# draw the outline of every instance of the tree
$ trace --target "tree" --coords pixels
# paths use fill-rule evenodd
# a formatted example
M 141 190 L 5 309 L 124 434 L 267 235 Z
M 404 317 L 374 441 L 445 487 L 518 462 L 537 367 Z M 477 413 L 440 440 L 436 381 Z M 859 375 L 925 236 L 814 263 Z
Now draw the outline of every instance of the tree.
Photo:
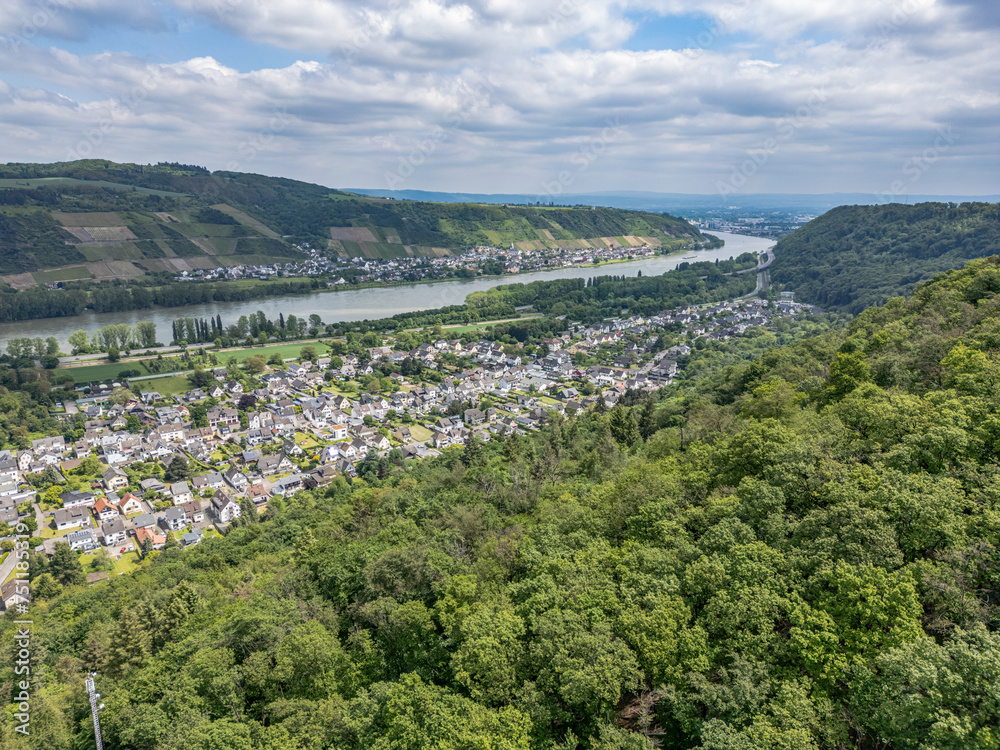
M 126 607 L 122 609 L 118 621 L 115 635 L 111 640 L 111 645 L 108 656 L 108 665 L 113 673 L 120 676 L 130 669 L 143 666 L 151 654 L 151 635 L 132 608 Z
M 68 335 L 68 341 L 72 348 L 72 354 L 86 353 L 90 348 L 89 341 L 90 343 L 89 334 L 84 330 L 78 330 Z
M 209 426 L 207 415 L 207 409 L 206 405 L 202 403 L 190 405 L 189 411 L 192 421 L 192 426 L 195 428 L 201 428 Z
M 246 359 L 245 366 L 250 373 L 258 374 L 266 370 L 267 366 L 264 356 L 259 355 L 255 355 Z M 262 334 L 262 336 L 266 336 L 266 334 Z
M 141 321 L 136 324 L 135 331 L 136 344 L 141 347 L 146 348 L 150 348 L 155 346 L 157 342 L 156 337 L 156 326 L 154 322 L 148 321 Z
M 165 481 L 172 482 L 182 481 L 188 478 L 190 473 L 189 462 L 185 456 L 174 456 L 167 467 L 164 475 Z
M 109 397 L 110 403 L 120 405 L 125 404 L 134 399 L 134 395 L 128 388 L 119 387 L 112 390 L 112 392 Z
M 482 444 L 477 434 L 472 431 L 466 441 L 462 455 L 462 461 L 465 465 L 470 467 L 481 463 L 483 451 Z
M 57 542 L 49 565 L 49 569 L 55 579 L 64 586 L 79 584 L 84 582 L 85 576 L 77 554 L 71 549 L 69 544 L 65 542 Z
M 240 501 L 241 516 L 240 517 L 241 525 L 255 524 L 259 522 L 259 514 L 255 504 L 249 497 L 243 497 Z
M 618 404 L 611 412 L 609 416 L 609 425 L 615 441 L 624 446 L 630 447 L 641 441 L 641 434 L 633 410 Z
M 107 357 L 110 362 L 114 363 L 119 361 L 121 357 L 119 349 L 116 344 L 112 344 L 107 351 L 108 357 Z
M 315 346 L 306 346 L 301 349 L 300 354 L 300 360 L 304 361 L 309 360 L 307 361 L 315 362 L 317 355 L 317 350 Z

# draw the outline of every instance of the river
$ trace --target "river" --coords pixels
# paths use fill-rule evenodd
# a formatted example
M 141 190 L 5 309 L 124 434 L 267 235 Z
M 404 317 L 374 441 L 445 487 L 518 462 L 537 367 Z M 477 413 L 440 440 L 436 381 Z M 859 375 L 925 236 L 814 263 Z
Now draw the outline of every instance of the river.
M 109 313 L 86 313 L 81 315 L 0 324 L 0 346 L 6 347 L 6 339 L 14 337 L 56 337 L 62 351 L 69 352 L 68 336 L 80 328 L 92 333 L 103 326 L 116 323 L 134 324 L 140 321 L 154 321 L 159 340 L 169 343 L 172 322 L 179 317 L 207 318 L 221 315 L 224 326 L 232 324 L 241 316 L 261 310 L 271 319 L 276 319 L 280 313 L 302 317 L 317 313 L 325 323 L 383 318 L 399 313 L 463 304 L 468 294 L 501 285 L 564 278 L 584 278 L 602 275 L 635 275 L 640 269 L 644 275 L 654 276 L 674 269 L 685 260 L 682 255 L 654 257 L 587 268 L 568 268 L 506 276 L 334 291 L 303 295 L 264 298 L 242 302 L 218 302 L 170 308 L 158 307 L 152 309 Z M 774 245 L 775 240 L 720 232 L 710 232 L 726 241 L 723 248 L 684 253 L 703 260 L 727 259 L 748 251 L 758 253 Z

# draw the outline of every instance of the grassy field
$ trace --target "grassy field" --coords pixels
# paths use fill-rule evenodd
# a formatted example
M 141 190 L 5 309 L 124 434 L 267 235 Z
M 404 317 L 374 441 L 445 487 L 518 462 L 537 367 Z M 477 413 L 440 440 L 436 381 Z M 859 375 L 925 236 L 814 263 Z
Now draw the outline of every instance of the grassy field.
M 413 424 L 409 426 L 412 437 L 418 441 L 425 441 L 430 439 L 433 434 L 431 430 L 419 425 Z
M 117 378 L 119 372 L 129 369 L 136 369 L 141 370 L 145 375 L 145 370 L 136 363 L 119 362 L 95 365 L 86 365 L 78 367 L 73 367 L 61 368 L 71 373 L 77 383 L 82 383 L 94 381 L 98 381 Z
M 166 396 L 173 396 L 191 390 L 193 387 L 189 380 L 184 376 L 166 376 L 168 377 L 155 378 L 147 380 L 137 381 L 134 386 L 135 391 L 154 391 Z
M 50 281 L 63 281 L 92 278 L 91 272 L 85 266 L 72 266 L 72 267 L 32 272 L 33 276 L 38 283 L 43 284 Z
M 272 345 L 261 347 L 215 351 L 221 362 L 226 362 L 229 357 L 235 357 L 241 362 L 253 356 L 261 355 L 267 359 L 277 352 L 283 359 L 298 358 L 302 349 L 306 346 L 314 346 L 320 356 L 325 356 L 328 350 L 323 342 L 315 340 L 304 340 L 284 344 Z

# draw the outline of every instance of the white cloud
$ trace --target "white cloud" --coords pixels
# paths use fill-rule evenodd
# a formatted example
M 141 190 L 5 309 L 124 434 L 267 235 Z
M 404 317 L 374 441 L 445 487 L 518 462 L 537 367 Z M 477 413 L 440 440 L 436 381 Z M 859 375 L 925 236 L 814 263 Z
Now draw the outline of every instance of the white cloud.
M 405 174 L 403 187 L 532 192 L 568 169 L 574 190 L 625 188 L 710 192 L 718 180 L 774 139 L 747 190 L 855 190 L 880 185 L 943 127 L 951 127 L 958 139 L 922 182 L 941 180 L 941 192 L 986 192 L 1000 131 L 1000 73 L 994 60 L 995 30 L 968 28 L 964 15 L 930 0 L 910 0 L 908 21 L 873 35 L 894 4 L 855 0 L 806 4 L 784 0 L 701 2 L 697 6 L 752 35 L 752 43 L 726 47 L 721 36 L 703 49 L 631 51 L 620 47 L 634 24 L 622 14 L 629 7 L 676 13 L 692 11 L 689 0 L 651 0 L 643 5 L 575 0 L 473 0 L 463 3 L 391 0 L 359 6 L 332 0 L 218 0 L 216 5 L 170 0 L 249 39 L 301 51 L 350 49 L 347 56 L 302 60 L 290 66 L 241 72 L 208 55 L 154 65 L 135 51 L 82 56 L 30 43 L 0 48 L 0 68 L 37 83 L 0 88 L 0 118 L 10 125 L 0 155 L 14 161 L 66 159 L 73 153 L 134 161 L 176 160 L 298 177 L 336 186 L 384 186 L 388 176 Z M 114 6 L 113 0 L 90 0 L 93 12 Z M 828 36 L 817 43 L 797 34 L 818 31 Z M 959 186 L 961 173 L 981 182 Z M 938 34 L 920 33 L 934 19 Z M 601 135 L 615 122 L 614 138 Z M 791 35 L 777 41 L 776 28 Z

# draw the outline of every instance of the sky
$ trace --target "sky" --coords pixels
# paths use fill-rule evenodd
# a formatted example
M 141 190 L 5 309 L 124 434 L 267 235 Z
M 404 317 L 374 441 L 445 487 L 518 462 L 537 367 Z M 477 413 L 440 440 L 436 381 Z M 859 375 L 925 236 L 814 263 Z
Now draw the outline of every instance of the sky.
M 1000 194 L 1000 4 L 995 0 L 379 0 L 5 0 L 0 5 L 0 162 L 52 162 L 94 157 L 134 163 L 175 162 L 294 178 L 339 187 L 545 194 L 627 190 L 714 194 L 863 192 L 888 200 L 915 194 Z

